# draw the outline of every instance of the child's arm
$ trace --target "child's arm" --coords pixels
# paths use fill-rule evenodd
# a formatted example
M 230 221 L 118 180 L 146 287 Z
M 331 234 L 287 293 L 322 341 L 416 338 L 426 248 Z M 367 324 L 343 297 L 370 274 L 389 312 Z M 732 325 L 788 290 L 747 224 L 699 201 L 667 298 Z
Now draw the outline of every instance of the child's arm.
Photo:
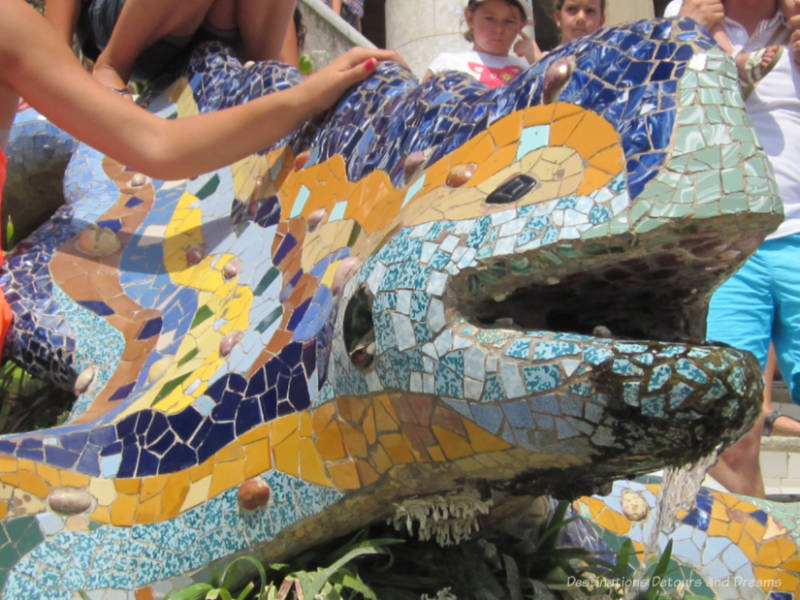
M 346 89 L 365 78 L 374 70 L 378 60 L 400 60 L 396 53 L 385 50 L 354 49 L 334 60 L 326 67 L 297 86 L 223 111 L 173 120 L 159 118 L 106 89 L 86 72 L 44 19 L 22 0 L 0 0 L 0 96 L 10 90 L 21 96 L 59 127 L 129 167 L 160 178 L 184 178 L 224 166 L 262 149 L 286 135 L 315 114 L 331 106 Z M 0 123 L 9 119 L 0 114 Z
M 724 17 L 724 5 L 723 0 L 684 0 L 678 15 L 691 18 L 710 31 L 715 27 L 722 24 Z
M 791 31 L 789 43 L 794 61 L 798 65 L 800 65 L 800 14 L 795 14 L 788 17 L 787 26 Z
M 44 7 L 44 13 L 45 17 L 56 30 L 69 47 L 71 46 L 77 23 L 80 10 L 80 0 L 46 0 Z

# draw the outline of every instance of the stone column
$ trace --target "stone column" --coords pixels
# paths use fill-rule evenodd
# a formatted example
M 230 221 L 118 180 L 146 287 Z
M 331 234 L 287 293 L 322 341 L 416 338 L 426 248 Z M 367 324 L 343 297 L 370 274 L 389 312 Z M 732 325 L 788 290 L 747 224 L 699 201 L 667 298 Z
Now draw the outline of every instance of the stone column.
M 654 5 L 653 0 L 628 0 L 624 3 L 617 0 L 606 0 L 606 23 L 610 25 L 643 19 L 654 18 Z
M 433 58 L 440 52 L 468 49 L 470 46 L 462 36 L 466 28 L 462 14 L 467 0 L 385 0 L 386 28 L 386 47 L 399 51 L 417 77 L 421 78 Z M 653 17 L 653 0 L 628 0 L 621 2 L 614 0 L 607 0 L 607 24 L 611 25 L 627 21 Z M 535 12 L 541 21 L 543 3 L 553 0 L 533 0 Z M 540 32 L 536 39 L 541 39 L 542 35 Z

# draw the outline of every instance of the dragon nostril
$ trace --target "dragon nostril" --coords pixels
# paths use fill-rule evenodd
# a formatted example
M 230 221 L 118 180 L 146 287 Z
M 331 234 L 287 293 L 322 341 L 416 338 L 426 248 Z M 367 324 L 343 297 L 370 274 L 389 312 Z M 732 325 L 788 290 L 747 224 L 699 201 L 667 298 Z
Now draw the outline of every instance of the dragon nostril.
M 486 202 L 490 204 L 506 204 L 515 202 L 520 199 L 532 189 L 537 183 L 533 177 L 525 174 L 520 174 L 502 184 L 487 196 Z

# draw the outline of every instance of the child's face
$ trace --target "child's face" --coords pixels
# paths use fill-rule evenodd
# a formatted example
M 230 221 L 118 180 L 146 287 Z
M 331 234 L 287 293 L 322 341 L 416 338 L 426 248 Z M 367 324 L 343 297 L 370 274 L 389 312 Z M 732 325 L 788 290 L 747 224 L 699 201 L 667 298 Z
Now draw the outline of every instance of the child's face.
M 601 0 L 564 0 L 563 6 L 555 12 L 555 20 L 562 32 L 562 42 L 568 42 L 594 32 L 604 24 L 604 18 L 601 8 Z
M 507 56 L 515 39 L 525 24 L 522 14 L 518 7 L 503 0 L 486 0 L 473 11 L 465 10 L 465 18 L 468 26 L 473 32 L 473 46 L 475 50 L 489 54 L 500 56 Z

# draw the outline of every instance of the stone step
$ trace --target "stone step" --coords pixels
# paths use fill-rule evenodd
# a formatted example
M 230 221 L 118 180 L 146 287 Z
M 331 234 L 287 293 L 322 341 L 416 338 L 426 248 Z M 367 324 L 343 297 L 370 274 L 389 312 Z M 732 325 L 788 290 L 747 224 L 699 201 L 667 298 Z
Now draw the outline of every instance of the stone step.
M 790 500 L 800 500 L 800 436 L 773 436 L 763 436 L 761 446 L 761 468 L 768 497 Z M 800 419 L 800 405 L 795 404 L 790 397 L 785 382 L 777 380 L 773 385 L 773 406 L 784 414 Z

